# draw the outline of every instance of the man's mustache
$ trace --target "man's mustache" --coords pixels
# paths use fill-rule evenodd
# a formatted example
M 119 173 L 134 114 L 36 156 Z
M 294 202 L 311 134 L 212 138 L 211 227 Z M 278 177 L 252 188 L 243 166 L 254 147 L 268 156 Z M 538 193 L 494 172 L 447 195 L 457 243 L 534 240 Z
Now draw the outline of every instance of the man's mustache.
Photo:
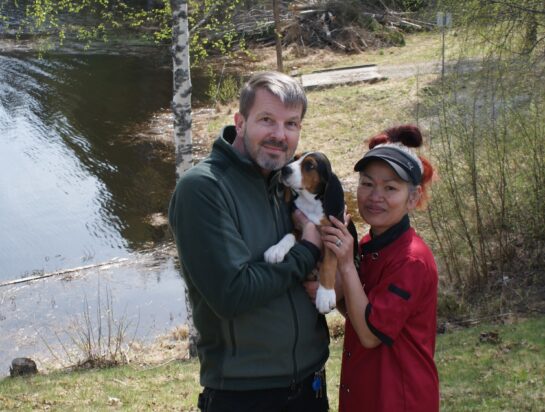
M 279 141 L 268 139 L 270 140 L 264 140 L 261 145 L 265 145 L 279 148 L 284 151 L 288 151 L 288 147 L 287 143 Z

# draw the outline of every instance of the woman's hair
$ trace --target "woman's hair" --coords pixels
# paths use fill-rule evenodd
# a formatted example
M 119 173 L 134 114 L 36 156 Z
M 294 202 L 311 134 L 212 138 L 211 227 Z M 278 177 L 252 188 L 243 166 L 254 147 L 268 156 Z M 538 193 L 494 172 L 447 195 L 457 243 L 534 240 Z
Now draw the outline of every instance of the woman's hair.
M 414 149 L 422 147 L 423 143 L 423 138 L 420 129 L 414 125 L 406 124 L 387 129 L 379 134 L 368 139 L 368 145 L 369 149 L 384 146 L 394 146 L 408 154 L 415 159 L 421 168 L 422 175 L 420 184 L 422 188 L 422 194 L 418 202 L 417 207 L 421 208 L 425 206 L 429 198 L 429 191 L 434 175 L 434 171 L 432 166 L 428 159 L 416 153 Z

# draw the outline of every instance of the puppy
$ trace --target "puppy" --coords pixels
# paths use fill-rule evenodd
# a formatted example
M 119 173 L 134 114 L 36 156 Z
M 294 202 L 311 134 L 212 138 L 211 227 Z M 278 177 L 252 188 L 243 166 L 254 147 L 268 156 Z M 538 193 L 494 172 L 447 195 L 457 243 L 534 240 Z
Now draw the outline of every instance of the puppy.
M 344 193 L 341 183 L 332 170 L 329 160 L 322 152 L 309 152 L 297 156 L 293 162 L 281 169 L 281 179 L 283 184 L 295 193 L 294 205 L 307 216 L 310 221 L 319 226 L 324 225 L 332 225 L 327 217 L 331 215 L 343 221 L 345 208 Z M 329 312 L 336 307 L 336 297 L 334 289 L 337 265 L 337 259 L 334 253 L 325 247 L 325 251 L 319 272 L 319 286 L 316 297 L 316 306 L 319 312 L 324 314 Z M 294 234 L 288 233 L 276 244 L 267 249 L 264 255 L 265 261 L 272 263 L 277 263 L 281 262 L 294 244 L 296 239 Z M 355 226 L 350 222 L 348 228 L 354 239 L 354 256 L 357 255 L 358 242 Z

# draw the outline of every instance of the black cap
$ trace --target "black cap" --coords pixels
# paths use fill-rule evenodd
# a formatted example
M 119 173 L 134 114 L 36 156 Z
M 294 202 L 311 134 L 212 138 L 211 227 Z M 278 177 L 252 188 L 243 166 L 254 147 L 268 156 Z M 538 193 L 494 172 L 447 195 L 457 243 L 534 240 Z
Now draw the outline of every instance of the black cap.
M 356 171 L 360 171 L 364 169 L 367 164 L 373 160 L 379 159 L 388 163 L 402 180 L 413 183 L 415 185 L 421 184 L 422 172 L 418 163 L 415 158 L 401 149 L 397 148 L 394 146 L 380 146 L 370 150 L 355 164 L 354 169 Z

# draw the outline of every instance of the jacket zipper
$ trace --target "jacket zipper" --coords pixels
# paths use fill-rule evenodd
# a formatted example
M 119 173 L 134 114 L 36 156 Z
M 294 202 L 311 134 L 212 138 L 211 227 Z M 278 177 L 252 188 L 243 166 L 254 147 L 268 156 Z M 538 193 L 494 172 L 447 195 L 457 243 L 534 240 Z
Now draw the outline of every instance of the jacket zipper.
M 290 290 L 288 290 L 287 293 L 292 313 L 294 329 L 294 341 L 292 349 L 293 372 L 293 376 L 291 384 L 292 388 L 296 384 L 297 380 L 298 370 L 296 354 L 296 350 L 298 342 L 298 338 L 299 332 L 297 314 L 292 295 Z M 284 226 L 284 222 L 280 220 L 280 206 L 275 192 L 272 193 L 273 203 L 273 209 L 275 224 L 276 229 L 278 238 L 281 235 L 279 226 L 281 225 L 283 230 L 282 233 L 286 231 L 286 229 Z
M 273 205 L 273 209 L 275 225 L 277 236 L 278 238 L 281 235 L 279 226 L 281 223 L 284 227 L 283 222 L 280 222 L 280 208 L 277 197 L 276 197 L 275 193 L 272 193 Z
M 279 226 L 280 222 L 280 207 L 277 198 L 274 193 L 272 195 L 273 203 L 272 207 L 277 235 L 278 237 L 280 234 Z M 231 343 L 232 348 L 231 353 L 233 357 L 237 355 L 237 345 L 235 335 L 234 325 L 234 321 L 230 319 L 229 324 L 229 332 Z M 294 311 L 293 303 L 291 299 L 291 294 L 290 296 L 290 302 L 292 307 L 292 311 Z M 268 197 L 269 195 L 267 188 L 265 190 Z M 295 347 L 293 351 L 295 354 Z M 295 313 L 293 313 L 293 314 L 295 318 Z M 288 290 L 288 294 L 290 293 Z M 297 342 L 297 335 L 296 340 Z
M 291 312 L 293 319 L 294 338 L 293 343 L 293 347 L 291 353 L 293 364 L 293 376 L 291 386 L 295 385 L 297 382 L 297 372 L 298 372 L 296 351 L 299 340 L 299 324 L 297 320 L 297 312 L 295 309 L 295 304 L 293 301 L 293 297 L 290 290 L 288 290 L 288 299 L 290 303 Z M 280 219 L 280 207 L 275 191 L 272 194 L 273 201 L 273 205 L 274 217 L 276 229 L 276 234 L 279 238 L 285 230 L 286 232 L 286 227 L 284 225 L 284 221 Z M 281 225 L 283 230 L 280 234 L 280 227 Z
M 234 328 L 234 322 L 235 321 L 231 320 L 229 322 L 229 331 L 231 340 L 232 350 L 232 355 L 233 357 L 236 356 L 237 351 L 237 347 L 236 342 Z
M 294 330 L 294 342 L 292 350 L 293 370 L 293 374 L 292 385 L 295 385 L 297 381 L 298 369 L 296 355 L 296 349 L 298 342 L 298 321 L 291 291 L 288 290 L 288 297 L 290 305 L 292 311 Z

